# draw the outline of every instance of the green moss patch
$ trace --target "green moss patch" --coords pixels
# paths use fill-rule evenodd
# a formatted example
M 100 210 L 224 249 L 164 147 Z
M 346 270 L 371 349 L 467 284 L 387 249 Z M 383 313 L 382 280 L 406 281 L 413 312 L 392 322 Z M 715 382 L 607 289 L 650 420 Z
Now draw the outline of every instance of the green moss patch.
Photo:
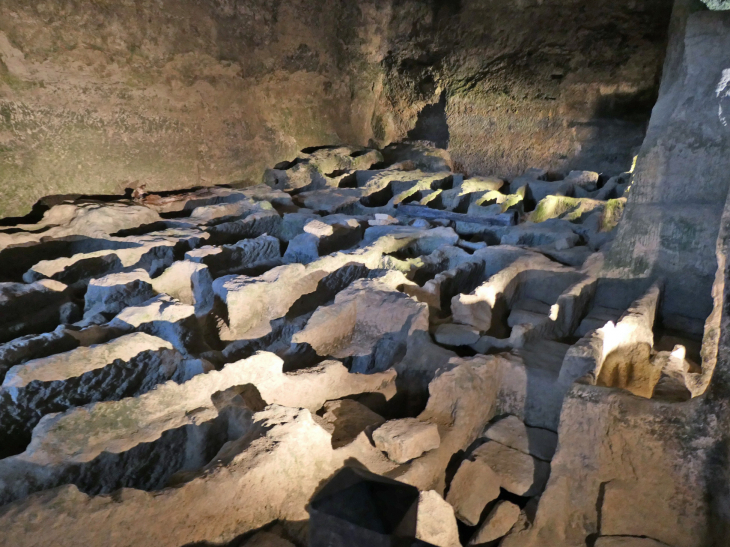
M 621 198 L 609 200 L 605 204 L 601 220 L 600 229 L 601 232 L 607 232 L 614 229 L 623 215 L 626 203 L 626 198 Z
M 600 201 L 587 198 L 576 198 L 561 196 L 548 196 L 539 202 L 536 208 L 532 213 L 530 219 L 532 222 L 539 223 L 551 219 L 561 219 L 573 222 L 581 222 L 587 214 L 588 214 L 605 207 L 605 203 Z

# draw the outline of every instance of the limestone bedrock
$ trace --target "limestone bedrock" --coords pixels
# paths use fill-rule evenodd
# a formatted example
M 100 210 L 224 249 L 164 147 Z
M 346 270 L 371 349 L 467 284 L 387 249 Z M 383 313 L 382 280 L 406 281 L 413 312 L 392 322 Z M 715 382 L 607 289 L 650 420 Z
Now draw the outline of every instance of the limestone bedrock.
M 407 137 L 437 141 L 470 173 L 516 175 L 535 164 L 554 169 L 587 168 L 620 172 L 631 166 L 632 149 L 640 145 L 656 91 L 672 3 L 665 0 L 614 1 L 494 2 L 486 0 L 441 3 L 384 1 L 242 0 L 202 3 L 193 0 L 120 3 L 35 3 L 4 1 L 0 37 L 0 216 L 27 214 L 35 201 L 49 194 L 122 194 L 125 188 L 165 190 L 224 183 L 248 184 L 260 182 L 264 169 L 306 147 L 341 143 L 385 145 Z

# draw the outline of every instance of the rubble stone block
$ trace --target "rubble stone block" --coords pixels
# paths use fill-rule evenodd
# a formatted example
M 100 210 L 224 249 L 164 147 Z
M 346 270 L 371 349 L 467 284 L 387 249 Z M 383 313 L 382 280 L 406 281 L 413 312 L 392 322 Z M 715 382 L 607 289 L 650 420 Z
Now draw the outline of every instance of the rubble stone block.
M 399 463 L 404 463 L 420 456 L 424 453 L 437 448 L 440 444 L 440 438 L 437 425 L 420 421 L 414 418 L 406 418 L 387 422 L 374 431 L 372 435 L 376 447 L 387 453 L 389 458 Z
M 547 461 L 551 460 L 555 452 L 558 440 L 557 434 L 546 429 L 530 427 L 525 425 L 517 416 L 508 416 L 490 425 L 485 429 L 484 436 L 489 439 L 539 459 Z
M 463 461 L 451 482 L 446 499 L 454 508 L 457 518 L 471 527 L 479 524 L 481 515 L 488 503 L 498 498 L 501 484 L 500 479 L 487 463 L 478 458 L 472 461 L 468 459 Z
M 469 540 L 468 546 L 485 544 L 498 539 L 506 535 L 515 524 L 520 516 L 520 507 L 508 501 L 502 501 L 498 502 L 485 519 L 474 536 Z
M 550 464 L 496 442 L 490 441 L 479 447 L 472 453 L 472 457 L 483 462 L 490 467 L 499 479 L 500 486 L 511 493 L 521 496 L 529 497 L 541 493 L 545 487 L 550 473 Z
M 459 532 L 453 508 L 434 490 L 421 492 L 419 496 L 416 538 L 439 547 L 462 547 L 459 538 Z

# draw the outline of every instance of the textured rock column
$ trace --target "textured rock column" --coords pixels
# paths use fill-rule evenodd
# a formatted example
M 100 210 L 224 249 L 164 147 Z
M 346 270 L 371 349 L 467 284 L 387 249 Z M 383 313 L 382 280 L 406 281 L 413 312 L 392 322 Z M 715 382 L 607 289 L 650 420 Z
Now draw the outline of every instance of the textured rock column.
M 678 0 L 675 4 L 669 46 L 660 93 L 638 161 L 623 220 L 607 257 L 607 267 L 612 276 L 665 278 L 667 282 L 662 315 L 666 326 L 701 333 L 704 321 L 711 311 L 711 289 L 716 269 L 715 248 L 722 213 L 728 191 L 730 166 L 730 57 L 730 12 L 708 12 L 698 0 Z

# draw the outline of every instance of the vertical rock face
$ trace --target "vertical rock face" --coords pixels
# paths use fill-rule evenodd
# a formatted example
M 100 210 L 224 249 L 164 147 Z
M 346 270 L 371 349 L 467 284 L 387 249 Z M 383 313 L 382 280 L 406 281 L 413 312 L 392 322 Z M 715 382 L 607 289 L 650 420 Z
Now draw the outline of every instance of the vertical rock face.
M 728 195 L 730 162 L 730 118 L 730 13 L 698 11 L 695 2 L 681 1 L 676 6 L 671 40 L 665 65 L 661 90 L 639 158 L 622 225 L 607 258 L 607 266 L 615 275 L 664 277 L 667 283 L 662 315 L 667 326 L 701 333 L 703 324 L 711 309 L 711 289 L 716 270 L 715 247 L 723 209 Z
M 381 18 L 349 4 L 295 0 L 273 3 L 262 0 L 203 3 L 193 1 L 153 3 L 144 0 L 127 5 L 72 3 L 31 6 L 19 1 L 4 5 L 5 16 L 0 26 L 0 132 L 3 144 L 0 177 L 4 187 L 0 215 L 25 212 L 35 200 L 48 193 L 119 193 L 125 186 L 167 189 L 254 179 L 258 182 L 266 165 L 305 146 L 341 141 L 366 142 L 377 67 L 368 65 L 378 36 L 366 37 L 361 25 L 370 24 L 377 30 Z M 353 78 L 354 65 L 366 72 L 361 81 Z
M 654 95 L 663 52 L 670 3 L 665 0 L 625 2 L 576 0 L 503 2 L 495 0 L 464 0 L 457 2 L 370 0 L 351 2 L 300 0 L 239 0 L 216 2 L 138 0 L 129 4 L 55 2 L 39 5 L 7 0 L 0 29 L 0 216 L 26 214 L 35 201 L 48 194 L 119 194 L 126 188 L 165 190 L 238 181 L 260 181 L 265 167 L 306 147 L 347 142 L 364 145 L 372 140 L 381 145 L 407 137 L 432 140 L 451 150 L 455 160 L 471 173 L 515 175 L 534 164 L 559 169 L 588 166 L 595 170 L 624 170 L 630 163 L 632 148 L 639 145 Z M 277 164 L 271 173 L 275 180 L 282 171 Z M 296 168 L 306 176 L 310 166 Z
M 621 2 L 565 2 L 466 0 L 438 3 L 410 2 L 394 6 L 391 26 L 393 35 L 389 52 L 385 59 L 387 92 L 397 109 L 382 116 L 387 123 L 402 124 L 413 138 L 427 138 L 448 147 L 454 161 L 470 173 L 516 176 L 532 165 L 550 169 L 626 170 L 631 164 L 632 149 L 640 147 L 656 93 L 672 2 L 659 1 Z M 417 123 L 412 127 L 409 117 L 418 109 Z

